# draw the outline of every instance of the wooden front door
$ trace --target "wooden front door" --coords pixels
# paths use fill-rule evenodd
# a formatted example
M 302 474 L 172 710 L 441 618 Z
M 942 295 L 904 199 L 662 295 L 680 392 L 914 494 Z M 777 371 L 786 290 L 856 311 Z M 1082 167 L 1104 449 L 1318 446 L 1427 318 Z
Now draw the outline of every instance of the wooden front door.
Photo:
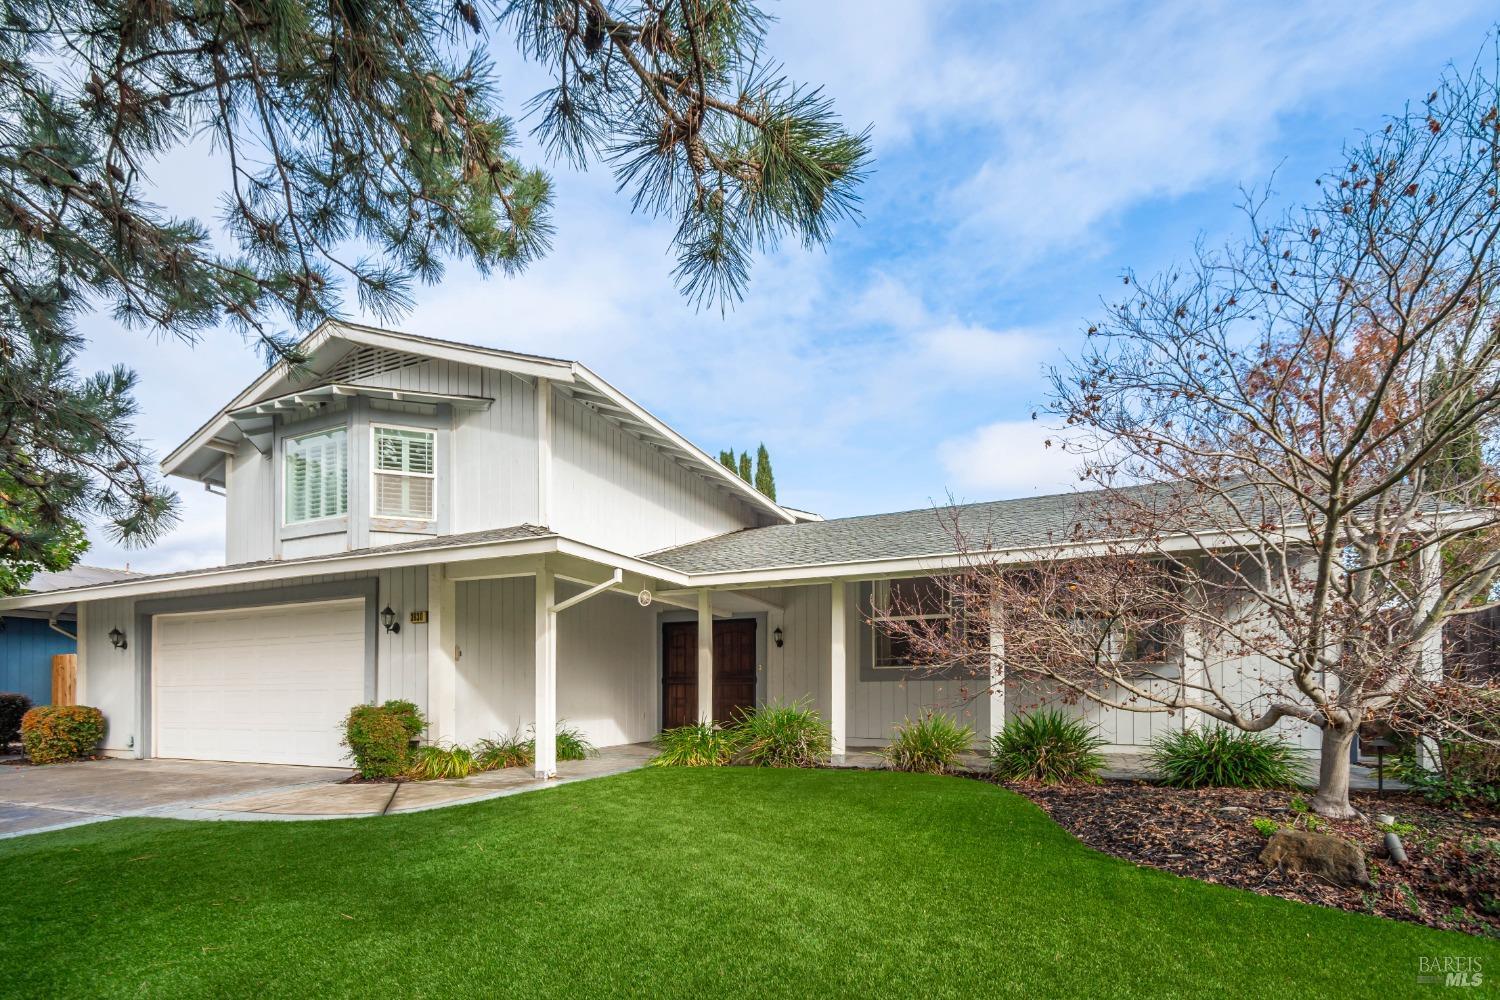
M 732 721 L 740 712 L 754 709 L 756 692 L 756 622 L 753 618 L 714 622 L 714 722 L 725 723 Z M 669 622 L 663 624 L 662 705 L 662 729 L 692 724 L 698 721 L 697 662 L 697 622 Z

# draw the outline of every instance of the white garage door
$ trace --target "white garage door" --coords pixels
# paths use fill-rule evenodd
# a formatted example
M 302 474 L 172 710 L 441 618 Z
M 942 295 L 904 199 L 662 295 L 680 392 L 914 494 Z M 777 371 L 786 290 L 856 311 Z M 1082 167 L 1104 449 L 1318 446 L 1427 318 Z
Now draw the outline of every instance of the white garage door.
M 153 654 L 155 753 L 157 757 L 313 765 L 346 765 L 339 724 L 351 707 L 365 700 L 364 600 L 351 600 L 200 613 L 157 615 L 153 621 Z

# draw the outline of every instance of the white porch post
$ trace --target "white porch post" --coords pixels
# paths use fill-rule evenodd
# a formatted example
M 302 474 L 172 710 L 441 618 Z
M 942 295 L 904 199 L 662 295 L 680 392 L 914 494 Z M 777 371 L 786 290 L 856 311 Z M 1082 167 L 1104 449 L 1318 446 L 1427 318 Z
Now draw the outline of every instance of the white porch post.
M 428 684 L 427 701 L 428 733 L 430 741 L 450 743 L 457 740 L 456 707 L 456 666 L 457 662 L 455 605 L 456 583 L 448 578 L 444 564 L 433 564 L 428 566 L 428 610 L 427 638 Z
M 997 604 L 991 611 L 988 641 L 989 691 L 989 738 L 986 742 L 986 749 L 992 749 L 994 739 L 1003 730 L 1006 714 L 1006 702 L 1004 656 L 1004 638 L 1000 608 Z
M 711 591 L 702 588 L 698 593 L 697 630 L 697 668 L 698 718 L 700 722 L 709 723 L 713 722 L 713 676 L 714 672 L 713 653 L 713 612 Z
M 1442 555 L 1440 545 L 1429 545 L 1418 552 L 1421 590 L 1418 599 L 1417 616 L 1419 620 L 1431 612 L 1438 602 L 1442 588 Z M 1441 624 L 1424 636 L 1417 652 L 1416 676 L 1418 680 L 1426 682 L 1441 682 L 1443 669 L 1442 656 L 1443 630 Z M 1433 768 L 1438 765 L 1436 743 L 1429 737 L 1421 735 L 1417 742 L 1417 760 L 1423 767 Z
M 555 594 L 554 573 L 544 562 L 535 575 L 534 615 L 535 631 L 535 731 L 535 773 L 538 778 L 547 778 L 556 775 L 556 757 L 557 613 L 553 609 Z
M 847 674 L 848 663 L 846 611 L 846 583 L 836 580 L 831 584 L 830 645 L 831 672 L 830 685 L 830 722 L 831 753 L 835 761 L 841 761 L 846 754 Z

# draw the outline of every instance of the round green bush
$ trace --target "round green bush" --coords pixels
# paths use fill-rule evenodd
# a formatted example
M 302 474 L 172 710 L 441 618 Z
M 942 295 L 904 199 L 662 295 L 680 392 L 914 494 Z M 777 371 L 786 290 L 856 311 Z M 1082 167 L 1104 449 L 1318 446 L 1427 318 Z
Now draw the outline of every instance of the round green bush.
M 353 708 L 345 719 L 343 744 L 361 776 L 368 779 L 394 778 L 406 773 L 410 762 L 409 744 L 411 736 L 409 719 L 401 711 L 394 711 L 385 706 L 359 705 Z
M 1202 728 L 1193 727 L 1170 733 L 1155 740 L 1145 760 L 1165 785 L 1178 788 L 1229 787 L 1254 789 L 1287 787 L 1295 783 L 1297 773 L 1295 751 L 1274 737 L 1216 726 Z
M 1074 783 L 1096 783 L 1105 760 L 1097 751 L 1105 743 L 1092 725 L 1083 720 L 1054 709 L 1044 709 L 1009 720 L 992 741 L 991 766 L 993 774 L 1002 780 L 1050 785 Z
M 34 764 L 47 764 L 92 757 L 103 738 L 105 730 L 104 716 L 99 709 L 87 706 L 49 706 L 35 707 L 26 712 L 21 721 L 21 736 L 27 758 Z

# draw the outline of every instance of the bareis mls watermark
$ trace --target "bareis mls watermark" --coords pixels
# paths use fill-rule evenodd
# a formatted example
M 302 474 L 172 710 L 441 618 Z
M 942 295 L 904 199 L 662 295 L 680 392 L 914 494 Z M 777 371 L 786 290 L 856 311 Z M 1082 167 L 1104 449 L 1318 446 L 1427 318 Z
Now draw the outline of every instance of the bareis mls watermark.
M 1481 959 L 1470 956 L 1424 956 L 1419 959 L 1416 981 L 1420 984 L 1466 987 L 1478 987 L 1484 984 L 1484 976 Z

